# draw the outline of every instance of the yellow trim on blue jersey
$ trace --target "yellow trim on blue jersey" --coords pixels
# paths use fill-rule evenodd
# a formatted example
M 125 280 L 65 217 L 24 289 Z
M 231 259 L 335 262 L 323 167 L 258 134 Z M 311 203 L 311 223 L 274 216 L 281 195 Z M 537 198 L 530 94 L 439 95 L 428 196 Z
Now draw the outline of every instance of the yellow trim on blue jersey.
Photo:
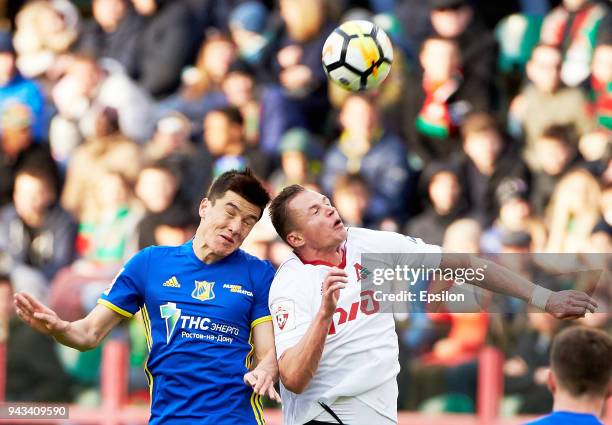
M 97 303 L 105 306 L 117 313 L 125 317 L 130 318 L 134 315 L 133 314 L 117 306 L 116 306 L 110 302 L 101 298 L 97 300 Z
M 146 338 L 149 351 L 150 353 L 152 346 L 152 334 L 151 323 L 148 312 L 145 305 L 143 303 L 143 307 L 141 308 L 143 319 L 143 321 L 145 325 L 145 336 Z
M 265 420 L 263 415 L 263 411 L 261 407 L 261 396 L 260 396 L 253 391 L 253 392 L 250 398 L 250 402 L 253 410 L 254 415 L 258 425 L 265 425 Z
M 150 409 L 152 406 L 152 402 L 153 382 L 153 376 L 149 370 L 146 364 L 147 361 L 148 363 L 148 357 L 146 362 L 145 361 L 144 370 L 146 375 L 148 379 L 147 380 L 149 385 L 150 401 Z
M 263 316 L 253 321 L 251 325 L 251 329 L 258 325 L 258 324 L 263 323 L 268 321 L 272 321 L 272 316 L 270 315 L 266 315 L 268 316 Z
M 145 326 L 145 335 L 150 353 L 152 346 L 152 339 L 151 322 L 145 303 L 141 308 L 143 319 Z M 148 355 L 144 365 L 144 370 L 146 375 L 149 386 L 150 400 L 150 409 L 152 405 L 152 401 L 153 383 L 154 381 L 152 373 L 148 369 L 147 365 L 149 358 Z
M 255 348 L 252 342 L 253 334 L 252 329 L 251 329 L 248 342 L 251 348 L 245 359 L 245 367 L 250 370 L 252 362 L 252 357 L 254 353 L 254 348 Z

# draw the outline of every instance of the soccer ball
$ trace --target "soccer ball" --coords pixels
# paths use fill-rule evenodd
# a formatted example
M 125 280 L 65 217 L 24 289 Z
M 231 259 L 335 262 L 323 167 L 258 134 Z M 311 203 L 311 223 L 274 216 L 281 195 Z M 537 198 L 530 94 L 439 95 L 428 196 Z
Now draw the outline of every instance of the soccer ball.
M 353 91 L 360 91 L 376 87 L 381 84 L 389 73 L 393 57 L 392 44 L 384 31 L 369 21 L 354 20 L 345 22 L 333 31 L 328 37 L 323 47 L 322 56 L 323 67 L 328 77 L 343 88 Z

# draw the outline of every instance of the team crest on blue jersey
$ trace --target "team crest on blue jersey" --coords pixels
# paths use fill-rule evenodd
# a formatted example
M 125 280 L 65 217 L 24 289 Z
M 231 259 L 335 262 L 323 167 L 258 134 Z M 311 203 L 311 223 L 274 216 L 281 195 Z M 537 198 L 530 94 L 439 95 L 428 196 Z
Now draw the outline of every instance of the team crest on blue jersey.
M 195 287 L 191 294 L 192 298 L 202 301 L 212 300 L 216 297 L 213 291 L 213 287 L 215 282 L 201 281 L 195 280 Z

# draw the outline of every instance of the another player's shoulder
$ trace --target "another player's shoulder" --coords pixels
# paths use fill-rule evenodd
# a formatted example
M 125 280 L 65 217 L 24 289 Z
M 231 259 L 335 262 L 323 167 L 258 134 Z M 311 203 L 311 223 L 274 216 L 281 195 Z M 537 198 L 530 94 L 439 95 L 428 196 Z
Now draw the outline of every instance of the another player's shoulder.
M 604 425 L 595 416 L 590 414 L 578 413 L 563 411 L 556 411 L 546 416 L 531 422 L 527 423 L 523 425 L 560 425 L 564 424 L 587 425 Z
M 301 262 L 298 257 L 294 253 L 280 264 L 275 274 L 275 281 L 284 279 L 293 275 L 297 272 L 298 273 L 302 272 L 309 266 Z
M 310 286 L 306 284 L 310 279 L 308 277 L 312 275 L 314 266 L 302 263 L 296 255 L 294 253 L 281 264 L 277 270 L 272 283 L 271 290 L 271 296 L 289 292 L 300 291 L 300 292 L 306 287 Z

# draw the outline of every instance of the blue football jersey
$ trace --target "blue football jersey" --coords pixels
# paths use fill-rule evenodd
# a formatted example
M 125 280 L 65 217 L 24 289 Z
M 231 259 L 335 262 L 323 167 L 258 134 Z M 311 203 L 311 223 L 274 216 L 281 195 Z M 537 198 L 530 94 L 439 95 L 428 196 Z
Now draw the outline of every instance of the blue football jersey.
M 149 355 L 145 368 L 151 391 L 151 411 L 150 424 L 187 424 L 256 425 L 264 423 L 261 400 L 243 381 L 243 375 L 248 371 L 253 353 L 251 337 L 253 327 L 260 323 L 271 320 L 267 301 L 274 270 L 269 262 L 260 260 L 240 250 L 213 264 L 205 264 L 195 254 L 190 241 L 180 247 L 149 247 L 139 252 L 128 262 L 97 302 L 129 318 L 140 309 L 144 318 Z
M 593 415 L 589 414 L 577 413 L 562 411 L 557 411 L 537 420 L 524 425 L 602 425 L 604 424 Z

